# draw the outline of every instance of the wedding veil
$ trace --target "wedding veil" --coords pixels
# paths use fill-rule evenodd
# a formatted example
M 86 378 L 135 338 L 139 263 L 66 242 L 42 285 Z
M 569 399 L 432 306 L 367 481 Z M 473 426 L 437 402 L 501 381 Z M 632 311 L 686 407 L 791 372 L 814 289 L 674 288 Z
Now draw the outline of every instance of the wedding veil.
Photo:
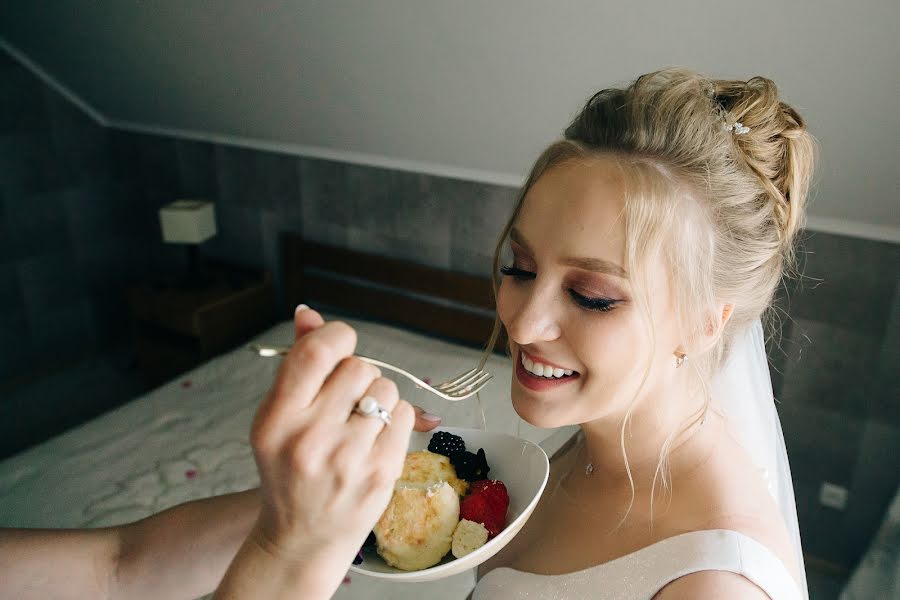
M 793 545 L 797 562 L 800 567 L 804 599 L 809 600 L 791 473 L 781 425 L 775 406 L 764 341 L 763 331 L 760 321 L 756 321 L 736 339 L 725 365 L 712 379 L 711 392 L 739 436 L 739 441 L 751 457 L 756 466 L 768 481 L 770 491 L 780 510 Z

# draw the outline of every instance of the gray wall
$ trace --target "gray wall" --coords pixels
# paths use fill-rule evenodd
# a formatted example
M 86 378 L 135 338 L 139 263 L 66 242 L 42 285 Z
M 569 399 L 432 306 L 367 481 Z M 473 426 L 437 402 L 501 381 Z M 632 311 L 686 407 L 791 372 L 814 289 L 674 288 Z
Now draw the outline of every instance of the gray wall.
M 803 279 L 789 283 L 788 291 L 780 295 L 779 306 L 786 312 L 781 341 L 773 340 L 769 345 L 774 387 L 792 468 L 804 548 L 815 555 L 843 565 L 852 565 L 878 525 L 900 482 L 896 456 L 900 456 L 900 399 L 898 341 L 900 334 L 900 245 L 819 233 L 807 234 L 802 247 Z M 848 504 L 844 512 L 821 506 L 818 499 L 823 480 L 849 488 Z
M 140 388 L 127 374 L 127 358 L 117 354 L 112 362 L 98 360 L 98 353 L 111 346 L 128 343 L 129 325 L 123 289 L 133 281 L 180 266 L 182 255 L 160 244 L 156 210 L 163 197 L 155 198 L 122 175 L 115 132 L 102 128 L 7 55 L 0 52 L 0 457 L 46 438 L 131 398 Z
M 17 350 L 28 347 L 31 361 L 80 345 L 80 352 L 102 344 L 105 332 L 121 326 L 125 306 L 116 291 L 130 280 L 179 268 L 179 256 L 160 242 L 155 209 L 179 196 L 206 196 L 216 200 L 219 234 L 203 248 L 206 254 L 250 265 L 265 265 L 278 272 L 276 242 L 280 231 L 296 231 L 313 240 L 473 273 L 488 274 L 492 249 L 499 229 L 514 204 L 516 191 L 512 188 L 406 172 L 236 148 L 230 146 L 118 131 L 95 126 L 0 54 L 0 188 L 3 194 L 0 246 L 2 345 L 0 380 L 27 365 Z M 900 455 L 900 413 L 897 372 L 900 319 L 900 245 L 818 233 L 805 239 L 803 286 L 792 284 L 779 302 L 789 313 L 780 347 L 770 347 L 774 381 L 791 460 L 805 549 L 809 553 L 851 567 L 875 529 L 898 482 L 894 457 Z M 845 513 L 818 506 L 817 495 L 823 479 L 849 487 L 851 496 Z M 17 409 L 0 403 L 4 418 L 14 422 Z
M 506 0 L 449 2 L 441 0 L 402 0 L 287 3 L 271 0 L 188 3 L 177 1 L 92 3 L 76 0 L 58 0 L 49 11 L 42 2 L 0 3 L 0 34 L 117 126 L 179 130 L 206 137 L 233 136 L 249 143 L 289 146 L 301 154 L 324 156 L 443 174 L 462 170 L 478 180 L 518 182 L 543 146 L 558 134 L 588 96 L 596 90 L 669 65 L 686 65 L 717 76 L 745 78 L 762 73 L 778 82 L 786 98 L 801 110 L 824 149 L 817 198 L 810 211 L 816 224 L 831 231 L 854 222 L 900 239 L 895 167 L 900 114 L 890 106 L 900 75 L 900 46 L 895 42 L 900 4 L 894 0 L 811 0 L 738 2 L 646 2 Z
M 0 52 L 0 282 L 0 380 L 26 375 L 37 362 L 61 361 L 91 352 L 104 328 L 102 314 L 109 294 L 114 294 L 128 269 L 139 269 L 139 264 L 120 264 L 124 257 L 116 249 L 130 245 L 129 236 L 143 228 L 131 199 L 110 179 L 107 152 L 108 133 L 5 54 Z

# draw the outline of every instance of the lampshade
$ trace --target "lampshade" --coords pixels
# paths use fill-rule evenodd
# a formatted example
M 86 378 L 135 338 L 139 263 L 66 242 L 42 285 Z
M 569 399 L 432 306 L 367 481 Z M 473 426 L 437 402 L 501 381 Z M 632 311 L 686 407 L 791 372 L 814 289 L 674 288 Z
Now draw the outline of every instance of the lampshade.
M 213 203 L 203 200 L 184 200 L 176 200 L 176 201 L 161 208 L 159 214 L 163 240 L 168 243 L 198 244 L 216 235 L 215 211 Z

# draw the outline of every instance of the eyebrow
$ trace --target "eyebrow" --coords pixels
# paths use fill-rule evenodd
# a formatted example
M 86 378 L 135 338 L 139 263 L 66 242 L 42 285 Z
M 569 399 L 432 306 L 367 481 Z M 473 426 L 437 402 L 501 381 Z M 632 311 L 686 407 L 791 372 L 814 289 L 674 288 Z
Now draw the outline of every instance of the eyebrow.
M 586 257 L 566 257 L 561 260 L 562 264 L 586 270 L 608 274 L 625 279 L 629 279 L 627 273 L 622 267 L 615 263 L 603 259 Z M 516 227 L 511 228 L 509 236 L 511 240 L 520 246 L 529 253 L 533 255 L 534 253 L 530 245 L 522 234 Z

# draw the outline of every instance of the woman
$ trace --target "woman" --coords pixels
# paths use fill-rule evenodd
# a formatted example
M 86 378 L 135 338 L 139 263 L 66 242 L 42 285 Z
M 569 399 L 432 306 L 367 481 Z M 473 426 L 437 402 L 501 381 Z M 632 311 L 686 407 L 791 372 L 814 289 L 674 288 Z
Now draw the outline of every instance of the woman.
M 720 408 L 724 403 L 743 411 L 747 402 L 772 402 L 762 345 L 740 342 L 737 349 L 760 358 L 761 368 L 744 386 L 733 383 L 717 398 L 708 389 L 738 340 L 751 340 L 792 257 L 792 242 L 801 225 L 815 147 L 798 114 L 779 99 L 774 83 L 758 76 L 746 82 L 711 80 L 686 70 L 670 69 L 642 76 L 627 88 L 603 90 L 591 98 L 560 141 L 546 150 L 537 161 L 498 246 L 494 265 L 507 250 L 511 258 L 497 290 L 498 321 L 492 341 L 505 328 L 516 370 L 510 386 L 513 406 L 522 418 L 540 427 L 580 424 L 579 438 L 553 461 L 548 489 L 525 528 L 509 545 L 479 569 L 480 580 L 472 595 L 477 600 L 540 598 L 614 598 L 668 600 L 687 598 L 794 599 L 807 597 L 792 497 L 780 507 L 759 467 L 759 455 L 782 443 L 777 419 L 753 432 L 747 420 L 731 420 Z M 359 542 L 378 511 L 368 511 L 344 554 Z M 763 393 L 732 402 L 747 387 L 760 387 Z M 747 447 L 744 433 L 768 433 Z M 780 483 L 790 486 L 786 458 Z M 738 363 L 738 375 L 755 373 Z M 237 569 L 252 584 L 249 569 Z M 286 506 L 272 514 L 292 514 Z
M 745 334 L 769 307 L 785 267 L 791 264 L 793 240 L 801 224 L 815 148 L 799 114 L 779 100 L 774 82 L 757 77 L 746 82 L 711 80 L 686 70 L 670 69 L 642 76 L 627 88 L 604 90 L 593 96 L 567 129 L 564 140 L 552 145 L 538 158 L 496 252 L 495 267 L 508 247 L 512 263 L 503 267 L 497 295 L 498 319 L 508 336 L 515 372 L 511 386 L 512 404 L 523 419 L 539 427 L 580 424 L 579 438 L 553 462 L 548 490 L 525 528 L 506 548 L 481 567 L 475 600 L 530 598 L 806 598 L 802 560 L 778 505 L 739 439 L 741 423 L 730 422 L 708 390 L 711 378 L 722 366 L 736 337 Z

